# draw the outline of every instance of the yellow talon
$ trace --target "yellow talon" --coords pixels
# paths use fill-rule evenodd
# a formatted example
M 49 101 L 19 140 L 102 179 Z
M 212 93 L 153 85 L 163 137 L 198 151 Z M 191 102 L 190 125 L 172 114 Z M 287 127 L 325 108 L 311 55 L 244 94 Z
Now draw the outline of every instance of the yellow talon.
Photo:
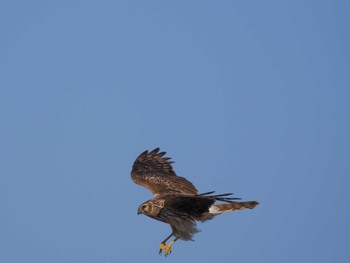
M 160 242 L 159 249 L 159 254 L 161 254 L 163 250 L 167 248 L 166 244 L 164 243 L 166 242 L 162 242 L 161 244 Z
M 171 242 L 166 246 L 165 251 L 165 256 L 169 256 L 167 255 L 171 254 L 172 250 L 171 246 L 176 242 L 174 241 Z

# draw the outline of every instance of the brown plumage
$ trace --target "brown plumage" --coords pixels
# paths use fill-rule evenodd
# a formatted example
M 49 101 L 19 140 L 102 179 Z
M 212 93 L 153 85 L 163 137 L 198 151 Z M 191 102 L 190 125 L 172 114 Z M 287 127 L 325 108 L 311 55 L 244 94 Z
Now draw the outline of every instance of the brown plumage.
M 159 152 L 159 147 L 150 152 L 144 151 L 135 161 L 132 168 L 131 177 L 134 182 L 149 189 L 154 195 L 153 199 L 147 201 L 140 205 L 138 209 L 138 214 L 143 214 L 160 221 L 170 224 L 172 232 L 160 245 L 160 254 L 165 248 L 165 255 L 171 254 L 171 247 L 178 239 L 187 240 L 192 240 L 193 235 L 199 230 L 196 227 L 196 221 L 204 222 L 211 219 L 217 215 L 227 212 L 244 209 L 251 209 L 260 203 L 256 201 L 238 202 L 232 200 L 241 199 L 231 197 L 231 193 L 227 194 L 213 195 L 214 192 L 210 192 L 199 194 L 193 184 L 184 178 L 179 176 L 173 171 L 171 158 L 163 157 L 166 153 L 164 152 Z M 173 241 L 166 245 L 167 240 L 173 236 L 175 237 Z M 216 204 L 217 201 L 225 202 L 220 204 Z

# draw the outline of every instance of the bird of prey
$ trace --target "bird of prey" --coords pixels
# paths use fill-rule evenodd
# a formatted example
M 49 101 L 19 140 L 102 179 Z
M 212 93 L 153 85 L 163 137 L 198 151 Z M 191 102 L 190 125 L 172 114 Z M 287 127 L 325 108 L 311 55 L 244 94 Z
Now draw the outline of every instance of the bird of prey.
M 199 230 L 196 227 L 196 221 L 204 222 L 213 218 L 218 215 L 227 212 L 244 209 L 251 209 L 260 203 L 254 201 L 238 202 L 233 200 L 241 199 L 231 197 L 232 193 L 214 195 L 214 191 L 200 194 L 192 183 L 183 177 L 177 176 L 173 169 L 171 158 L 165 157 L 166 152 L 160 152 L 159 147 L 149 152 L 145 151 L 139 155 L 132 166 L 131 177 L 134 182 L 149 189 L 153 194 L 153 198 L 141 204 L 138 209 L 138 214 L 143 214 L 152 218 L 169 224 L 172 230 L 171 234 L 160 243 L 159 250 L 160 255 L 164 249 L 165 256 L 169 255 L 172 250 L 172 246 L 178 239 L 185 240 L 192 240 L 193 235 Z M 174 239 L 167 245 L 166 243 L 173 235 Z M 223 202 L 217 204 L 216 201 Z

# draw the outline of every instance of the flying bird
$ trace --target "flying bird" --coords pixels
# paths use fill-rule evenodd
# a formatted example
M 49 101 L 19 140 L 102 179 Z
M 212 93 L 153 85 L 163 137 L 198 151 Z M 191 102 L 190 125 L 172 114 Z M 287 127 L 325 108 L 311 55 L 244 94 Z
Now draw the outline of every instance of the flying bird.
M 260 203 L 256 201 L 237 202 L 240 198 L 231 197 L 232 193 L 222 194 L 215 195 L 213 191 L 200 194 L 192 183 L 183 177 L 177 176 L 173 169 L 171 158 L 165 156 L 167 152 L 160 152 L 159 147 L 149 152 L 147 150 L 139 155 L 132 166 L 131 177 L 134 182 L 149 189 L 153 194 L 153 198 L 141 204 L 138 208 L 138 214 L 143 214 L 152 218 L 163 222 L 169 224 L 172 230 L 171 234 L 160 243 L 159 250 L 159 255 L 164 251 L 165 256 L 169 255 L 172 251 L 172 246 L 178 239 L 185 240 L 192 240 L 193 235 L 198 232 L 196 225 L 196 221 L 203 222 L 212 219 L 216 216 L 226 212 L 245 209 L 251 209 Z M 175 237 L 169 244 L 165 244 L 171 237 Z

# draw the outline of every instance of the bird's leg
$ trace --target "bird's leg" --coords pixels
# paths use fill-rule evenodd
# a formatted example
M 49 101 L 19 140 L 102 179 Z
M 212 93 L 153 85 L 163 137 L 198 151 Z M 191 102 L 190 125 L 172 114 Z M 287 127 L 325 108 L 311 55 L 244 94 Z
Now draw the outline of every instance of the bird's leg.
M 161 254 L 163 250 L 167 248 L 166 243 L 171 237 L 172 235 L 173 237 L 173 231 L 165 240 L 161 242 L 159 247 L 160 251 L 159 249 L 159 254 Z
M 167 245 L 165 249 L 165 256 L 169 256 L 167 255 L 171 254 L 172 250 L 172 246 L 179 238 L 177 237 Z

